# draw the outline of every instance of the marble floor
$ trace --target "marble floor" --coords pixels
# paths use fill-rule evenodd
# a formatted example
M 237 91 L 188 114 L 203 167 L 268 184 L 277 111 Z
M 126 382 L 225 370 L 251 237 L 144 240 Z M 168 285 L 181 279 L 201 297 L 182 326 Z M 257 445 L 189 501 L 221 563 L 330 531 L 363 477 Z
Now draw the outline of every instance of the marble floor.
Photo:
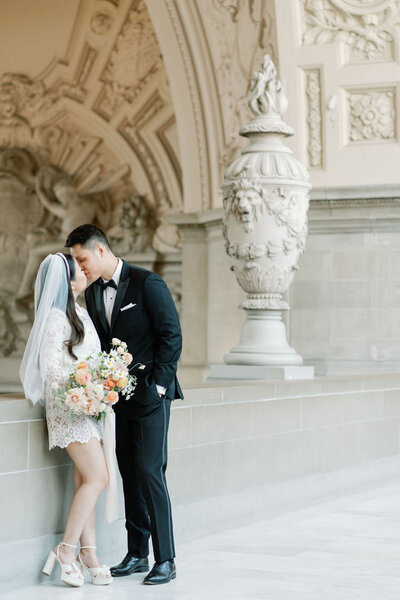
M 118 600 L 231 600 L 239 598 L 253 600 L 398 600 L 400 596 L 400 482 L 339 498 L 257 523 L 213 535 L 179 546 L 179 557 L 176 562 L 178 575 L 176 580 L 165 586 L 151 587 L 141 585 L 142 575 L 114 580 L 112 586 L 101 588 L 86 583 L 82 588 L 68 588 L 62 584 L 50 582 L 0 595 L 1 600 L 78 600 L 112 598 Z

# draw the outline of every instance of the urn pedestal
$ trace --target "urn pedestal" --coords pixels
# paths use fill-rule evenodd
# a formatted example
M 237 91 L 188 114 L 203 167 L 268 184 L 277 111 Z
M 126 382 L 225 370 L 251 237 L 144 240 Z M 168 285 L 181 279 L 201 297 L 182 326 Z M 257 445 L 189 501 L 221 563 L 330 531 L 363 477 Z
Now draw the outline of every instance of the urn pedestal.
M 230 352 L 224 356 L 225 363 L 239 365 L 255 365 L 259 366 L 268 365 L 274 365 L 278 366 L 285 365 L 301 365 L 303 361 L 302 357 L 292 348 L 288 344 L 286 338 L 286 329 L 282 319 L 282 311 L 278 310 L 249 309 L 245 309 L 247 319 L 242 329 L 241 339 L 236 347 L 232 348 Z
M 240 342 L 224 357 L 225 365 L 212 365 L 210 379 L 313 378 L 313 367 L 302 367 L 303 359 L 287 342 L 285 325 L 282 319 L 282 312 L 290 309 L 283 297 L 293 279 L 300 255 L 304 251 L 307 234 L 307 215 L 310 187 L 309 174 L 284 143 L 284 138 L 294 133 L 282 120 L 281 115 L 288 108 L 283 85 L 276 77 L 275 68 L 269 56 L 265 56 L 261 71 L 255 73 L 251 85 L 249 105 L 254 115 L 253 120 L 239 131 L 241 135 L 249 138 L 250 144 L 226 170 L 222 186 L 224 210 L 223 229 L 226 250 L 238 283 L 247 294 L 247 299 L 239 306 L 246 311 L 247 320 L 243 326 Z

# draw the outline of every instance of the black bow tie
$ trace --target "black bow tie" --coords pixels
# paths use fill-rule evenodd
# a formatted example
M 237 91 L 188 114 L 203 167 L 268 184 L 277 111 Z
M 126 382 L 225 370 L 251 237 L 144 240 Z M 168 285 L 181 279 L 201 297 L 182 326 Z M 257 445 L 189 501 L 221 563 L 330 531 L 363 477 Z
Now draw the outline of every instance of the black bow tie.
M 103 292 L 107 287 L 111 287 L 117 290 L 117 285 L 113 279 L 111 279 L 108 281 L 104 281 L 100 279 L 98 282 Z

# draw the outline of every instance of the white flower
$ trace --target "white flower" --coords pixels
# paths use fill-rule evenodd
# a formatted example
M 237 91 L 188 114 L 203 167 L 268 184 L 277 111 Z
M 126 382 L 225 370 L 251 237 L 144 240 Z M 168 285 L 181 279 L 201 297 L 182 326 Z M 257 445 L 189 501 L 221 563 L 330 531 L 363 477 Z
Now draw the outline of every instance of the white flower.
M 121 340 L 120 340 L 117 338 L 112 338 L 112 343 L 113 345 L 117 345 L 121 344 Z
M 117 349 L 118 354 L 120 355 L 124 354 L 125 351 L 123 347 L 121 346 L 120 345 Z

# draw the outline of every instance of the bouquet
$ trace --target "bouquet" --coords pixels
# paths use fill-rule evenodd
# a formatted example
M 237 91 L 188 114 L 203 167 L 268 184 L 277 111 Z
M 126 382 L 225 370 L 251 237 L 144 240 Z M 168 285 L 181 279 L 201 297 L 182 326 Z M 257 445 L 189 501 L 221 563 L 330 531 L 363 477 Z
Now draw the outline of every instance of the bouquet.
M 96 356 L 89 356 L 83 361 L 79 362 L 70 375 L 65 385 L 57 388 L 57 394 L 62 404 L 73 412 L 92 416 L 99 420 L 108 413 L 112 411 L 112 406 L 118 402 L 120 393 L 124 394 L 127 399 L 133 394 L 137 379 L 129 373 L 128 367 L 134 358 L 127 350 L 127 344 L 116 338 L 112 338 L 112 350 L 108 353 L 102 351 Z M 144 368 L 144 365 L 139 364 L 139 368 Z

